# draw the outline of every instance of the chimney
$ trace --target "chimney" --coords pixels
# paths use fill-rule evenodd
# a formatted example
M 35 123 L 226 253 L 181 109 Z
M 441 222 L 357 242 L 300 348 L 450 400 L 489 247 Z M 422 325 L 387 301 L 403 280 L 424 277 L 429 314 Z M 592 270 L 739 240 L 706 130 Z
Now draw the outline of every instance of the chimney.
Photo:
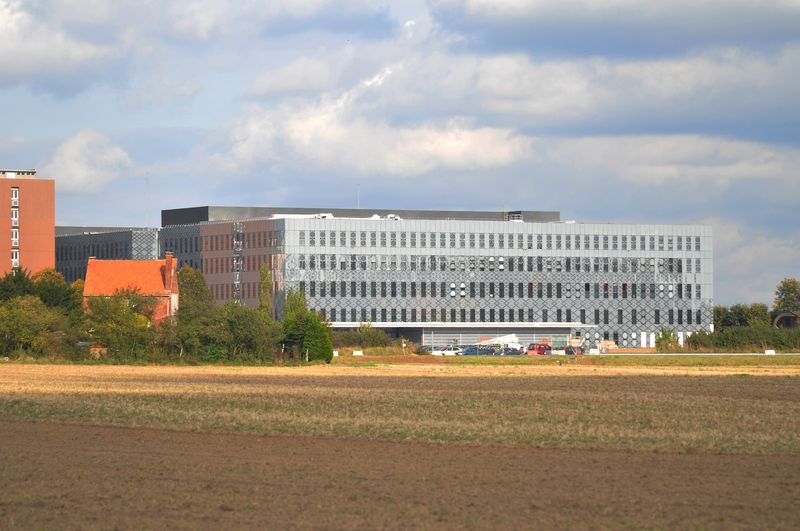
M 171 291 L 173 288 L 175 280 L 175 260 L 172 251 L 165 251 L 165 259 L 166 279 L 167 289 Z

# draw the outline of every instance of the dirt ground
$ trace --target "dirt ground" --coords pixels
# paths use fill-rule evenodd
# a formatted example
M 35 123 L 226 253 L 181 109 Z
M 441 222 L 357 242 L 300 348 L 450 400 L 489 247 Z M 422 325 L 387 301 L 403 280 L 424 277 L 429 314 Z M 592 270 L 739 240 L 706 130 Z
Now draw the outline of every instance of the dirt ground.
M 76 528 L 164 528 L 205 529 L 225 527 L 272 528 L 496 528 L 567 527 L 590 528 L 626 527 L 665 528 L 796 528 L 800 523 L 800 456 L 685 455 L 630 452 L 512 448 L 357 440 L 184 433 L 158 430 L 17 422 L 0 422 L 0 478 L 0 529 Z

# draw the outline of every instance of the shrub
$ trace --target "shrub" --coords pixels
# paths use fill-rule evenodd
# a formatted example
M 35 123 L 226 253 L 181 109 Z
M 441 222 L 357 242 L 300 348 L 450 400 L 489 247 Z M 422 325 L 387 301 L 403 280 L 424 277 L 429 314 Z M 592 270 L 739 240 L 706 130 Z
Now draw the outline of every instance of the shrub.
M 306 322 L 306 327 L 304 341 L 302 347 L 304 355 L 307 351 L 308 361 L 315 361 L 320 360 L 329 363 L 332 359 L 333 351 L 333 347 L 330 330 L 328 326 L 317 313 L 311 312 Z

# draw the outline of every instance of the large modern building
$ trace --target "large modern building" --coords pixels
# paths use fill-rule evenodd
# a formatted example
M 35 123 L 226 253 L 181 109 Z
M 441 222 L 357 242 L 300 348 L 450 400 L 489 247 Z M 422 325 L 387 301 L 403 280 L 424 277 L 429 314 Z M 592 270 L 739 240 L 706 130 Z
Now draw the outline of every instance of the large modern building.
M 622 346 L 651 346 L 662 326 L 674 329 L 681 340 L 694 331 L 711 329 L 713 320 L 713 268 L 711 227 L 691 225 L 588 224 L 561 221 L 558 212 L 388 211 L 384 210 L 202 207 L 162 211 L 160 252 L 173 251 L 179 261 L 202 270 L 217 301 L 235 300 L 248 305 L 258 304 L 259 267 L 266 263 L 272 270 L 277 316 L 289 288 L 305 292 L 309 307 L 322 313 L 334 327 L 353 327 L 367 321 L 392 333 L 431 343 L 444 342 L 473 343 L 484 338 L 514 333 L 524 342 L 544 337 L 577 335 L 592 343 L 611 338 Z
M 8 272 L 15 268 L 20 268 L 32 273 L 48 268 L 54 267 L 54 180 L 37 178 L 36 171 L 32 169 L 25 170 L 0 170 L 0 195 L 5 195 L 6 215 L 0 217 L 0 234 L 6 234 L 0 240 L 0 275 Z
M 68 283 L 86 278 L 88 259 L 92 257 L 103 260 L 156 260 L 159 256 L 158 229 L 152 228 L 60 226 L 56 228 L 55 249 L 55 268 L 63 275 Z

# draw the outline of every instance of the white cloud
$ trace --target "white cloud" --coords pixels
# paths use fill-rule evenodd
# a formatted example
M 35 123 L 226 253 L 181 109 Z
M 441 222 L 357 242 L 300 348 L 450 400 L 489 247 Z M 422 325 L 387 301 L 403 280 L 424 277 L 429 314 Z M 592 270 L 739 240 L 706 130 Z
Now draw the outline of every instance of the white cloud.
M 289 94 L 294 95 L 305 92 L 322 91 L 329 88 L 333 80 L 333 74 L 331 66 L 328 62 L 318 59 L 301 57 L 284 66 L 261 73 L 248 90 L 248 94 L 252 96 L 270 96 L 278 94 Z
M 56 150 L 50 163 L 44 167 L 42 174 L 50 178 L 54 178 L 58 189 L 67 192 L 96 192 L 119 177 L 120 173 L 134 164 L 127 153 L 120 147 L 114 144 L 105 136 L 95 131 L 88 129 L 79 132 L 63 141 Z
M 140 36 L 157 35 L 193 41 L 204 41 L 219 37 L 255 36 L 268 28 L 280 28 L 280 24 L 295 23 L 325 26 L 325 18 L 364 19 L 381 14 L 384 7 L 368 0 L 274 0 L 267 2 L 252 0 L 241 0 L 237 2 L 228 2 L 221 0 L 173 0 L 167 3 L 130 0 L 117 0 L 113 2 L 100 2 L 96 0 L 44 0 L 44 5 L 50 19 L 75 27 L 100 26 L 111 25 Z
M 586 174 L 600 174 L 616 180 L 642 184 L 697 184 L 719 188 L 741 181 L 758 181 L 771 182 L 773 186 L 785 186 L 797 189 L 800 149 L 700 135 L 681 135 L 645 136 L 632 136 L 575 138 L 552 141 L 544 150 L 549 161 L 562 165 L 566 165 Z
M 253 105 L 230 127 L 229 152 L 216 155 L 215 159 L 230 171 L 238 171 L 257 163 L 280 164 L 293 161 L 312 164 L 316 167 L 361 175 L 409 176 L 423 174 L 439 169 L 474 170 L 508 166 L 533 157 L 534 153 L 530 140 L 510 129 L 502 128 L 478 127 L 467 120 L 452 118 L 444 122 L 428 122 L 404 126 L 394 126 L 386 121 L 369 119 L 358 111 L 356 104 L 363 95 L 379 88 L 393 73 L 389 67 L 334 99 L 322 98 L 313 103 L 299 102 L 287 103 L 275 110 Z
M 70 36 L 59 28 L 42 22 L 23 9 L 23 3 L 13 0 L 0 0 L 0 83 L 12 83 L 24 81 L 29 78 L 54 78 L 60 76 L 74 76 L 84 69 L 91 68 L 113 56 L 114 52 L 112 48 L 78 40 Z
M 485 55 L 464 53 L 458 54 L 432 46 L 415 45 L 396 51 L 362 51 L 361 61 L 353 57 L 348 64 L 356 65 L 369 60 L 374 53 L 388 56 L 383 64 L 390 64 L 394 74 L 379 89 L 361 98 L 362 105 L 373 113 L 399 117 L 407 116 L 459 114 L 489 119 L 512 127 L 563 128 L 599 123 L 638 125 L 637 129 L 658 128 L 661 124 L 730 121 L 751 125 L 798 114 L 779 103 L 789 101 L 800 89 L 800 45 L 787 46 L 775 54 L 748 53 L 737 49 L 716 50 L 665 59 L 633 60 L 611 60 L 603 58 L 536 60 L 522 53 Z
M 798 265 L 800 261 L 800 231 L 795 230 L 784 236 L 772 235 L 741 222 L 723 218 L 709 218 L 698 222 L 713 226 L 714 238 L 715 282 L 716 289 L 715 304 L 731 305 L 729 304 L 760 302 L 771 305 L 776 285 L 784 278 L 791 276 L 798 277 Z

